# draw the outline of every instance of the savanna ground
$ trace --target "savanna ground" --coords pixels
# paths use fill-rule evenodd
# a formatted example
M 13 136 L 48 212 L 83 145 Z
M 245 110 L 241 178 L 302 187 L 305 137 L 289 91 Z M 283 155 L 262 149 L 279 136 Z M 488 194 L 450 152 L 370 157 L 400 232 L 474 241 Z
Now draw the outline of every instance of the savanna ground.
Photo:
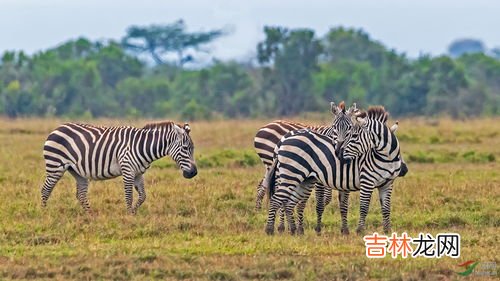
M 393 196 L 392 215 L 393 231 L 400 233 L 405 231 L 415 238 L 420 233 L 458 232 L 461 236 L 461 256 L 458 260 L 447 257 L 439 259 L 407 258 L 373 260 L 365 258 L 365 248 L 362 238 L 354 234 L 359 212 L 358 193 L 351 196 L 349 215 L 351 235 L 347 237 L 340 236 L 340 216 L 336 200 L 325 211 L 323 234 L 317 237 L 313 229 L 315 221 L 314 197 L 308 202 L 306 236 L 292 237 L 287 234 L 270 237 L 264 234 L 266 210 L 254 211 L 255 187 L 265 170 L 252 149 L 254 134 L 259 127 L 269 121 L 230 121 L 198 122 L 192 124 L 192 136 L 195 142 L 199 174 L 194 179 L 185 180 L 169 158 L 160 160 L 146 173 L 146 189 L 148 198 L 135 217 L 126 213 L 121 179 L 91 183 L 89 194 L 93 215 L 89 216 L 84 213 L 75 197 L 75 183 L 69 173 L 58 183 L 45 210 L 40 207 L 39 192 L 44 176 L 44 164 L 41 150 L 46 137 L 62 120 L 4 120 L 0 122 L 0 181 L 2 189 L 0 200 L 0 279 L 171 279 L 250 280 L 254 279 L 341 280 L 389 279 L 396 280 L 436 280 L 486 278 L 458 276 L 455 272 L 464 270 L 456 264 L 469 260 L 497 263 L 496 275 L 488 278 L 495 279 L 499 277 L 500 175 L 500 119 L 486 119 L 463 122 L 444 120 L 401 120 L 398 135 L 410 170 L 407 176 L 396 181 Z M 377 199 L 373 199 L 367 221 L 367 233 L 382 232 L 380 207 Z M 141 126 L 146 122 L 134 121 L 98 120 L 98 124 L 133 124 Z M 328 123 L 328 118 L 310 118 L 309 123 Z

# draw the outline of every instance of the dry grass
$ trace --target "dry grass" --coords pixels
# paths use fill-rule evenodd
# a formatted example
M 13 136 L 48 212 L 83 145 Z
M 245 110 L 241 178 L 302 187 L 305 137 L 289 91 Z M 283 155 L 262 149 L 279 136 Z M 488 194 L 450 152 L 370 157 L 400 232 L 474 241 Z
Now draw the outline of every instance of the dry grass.
M 124 279 L 176 279 L 241 280 L 254 279 L 341 280 L 390 279 L 397 280 L 442 280 L 463 278 L 453 273 L 461 269 L 455 265 L 466 260 L 493 261 L 498 263 L 500 214 L 500 130 L 499 119 L 486 119 L 463 122 L 440 120 L 433 122 L 422 120 L 401 120 L 399 134 L 410 171 L 406 178 L 397 180 L 393 198 L 393 229 L 399 233 L 406 231 L 414 237 L 420 232 L 459 232 L 462 238 L 461 259 L 398 259 L 368 260 L 364 254 L 365 248 L 361 238 L 352 234 L 348 237 L 340 236 L 340 217 L 336 201 L 326 210 L 324 234 L 318 237 L 313 229 L 315 219 L 313 199 L 308 205 L 306 235 L 300 238 L 282 234 L 270 238 L 264 234 L 266 211 L 254 211 L 255 186 L 264 171 L 260 163 L 235 161 L 219 162 L 217 156 L 223 151 L 234 151 L 226 157 L 243 157 L 238 151 L 251 152 L 254 134 L 266 121 L 230 121 L 196 122 L 191 125 L 198 158 L 205 157 L 208 168 L 200 169 L 198 176 L 191 180 L 183 179 L 179 171 L 166 164 L 170 160 L 163 160 L 146 173 L 147 200 L 136 216 L 126 215 L 122 186 L 120 179 L 91 183 L 89 197 L 94 215 L 88 216 L 83 213 L 75 197 L 75 182 L 67 175 L 58 183 L 45 210 L 39 206 L 39 189 L 44 176 L 41 152 L 45 136 L 63 120 L 0 120 L 0 154 L 3 160 L 0 169 L 0 181 L 3 190 L 0 205 L 0 279 Z M 382 231 L 380 208 L 377 200 L 372 200 L 367 231 Z M 358 216 L 359 198 L 356 193 L 351 199 L 349 219 L 351 230 L 355 229 Z M 133 124 L 141 127 L 146 121 L 97 120 L 98 124 Z M 434 155 L 434 163 L 422 163 L 421 155 Z M 329 121 L 316 119 L 310 123 L 325 123 Z M 462 156 L 473 150 L 475 156 Z

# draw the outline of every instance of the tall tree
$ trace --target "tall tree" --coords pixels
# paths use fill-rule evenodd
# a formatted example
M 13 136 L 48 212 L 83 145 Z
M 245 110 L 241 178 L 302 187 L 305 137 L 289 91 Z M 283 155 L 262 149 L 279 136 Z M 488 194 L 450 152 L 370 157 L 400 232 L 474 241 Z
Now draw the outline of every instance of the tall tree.
M 265 66 L 264 72 L 268 86 L 275 89 L 276 97 L 276 109 L 278 115 L 291 115 L 296 114 L 304 110 L 310 110 L 314 108 L 315 102 L 312 92 L 312 81 L 311 76 L 313 72 L 318 70 L 318 58 L 322 51 L 322 47 L 319 40 L 315 38 L 314 31 L 307 29 L 298 29 L 290 30 L 280 27 L 264 27 L 266 39 L 258 44 L 257 49 L 259 63 Z
M 90 59 L 97 61 L 99 71 L 104 84 L 113 88 L 120 80 L 130 77 L 138 77 L 142 74 L 143 64 L 135 57 L 125 52 L 120 45 L 114 42 L 111 42 L 107 45 L 101 46 L 98 53 L 97 51 Z
M 407 71 L 408 67 L 408 62 L 404 55 L 397 54 L 394 50 L 390 50 L 380 43 L 372 39 L 367 33 L 362 30 L 340 27 L 333 28 L 324 36 L 323 41 L 325 48 L 324 54 L 322 57 L 322 62 L 329 65 L 326 69 L 335 69 L 344 68 L 339 71 L 340 77 L 344 76 L 341 83 L 336 85 L 331 83 L 331 88 L 329 92 L 334 94 L 336 98 L 340 98 L 353 101 L 357 101 L 359 105 L 370 104 L 384 104 L 390 108 L 399 102 L 397 95 L 398 91 L 396 83 Z
M 185 24 L 183 20 L 179 20 L 173 23 L 164 25 L 153 25 L 145 27 L 141 26 L 133 26 L 127 29 L 127 34 L 122 40 L 122 44 L 128 49 L 137 53 L 148 53 L 154 60 L 158 64 L 164 64 L 166 61 L 165 57 L 170 53 L 176 54 L 178 64 L 181 66 L 195 58 L 190 54 L 186 54 L 187 50 L 197 52 L 202 50 L 201 47 L 226 34 L 222 29 L 217 29 L 204 32 L 188 32 Z
M 325 36 L 323 40 L 325 51 L 325 60 L 331 63 L 348 60 L 349 61 L 366 62 L 375 67 L 380 67 L 385 61 L 388 51 L 382 44 L 371 39 L 369 35 L 362 30 L 351 29 L 340 27 L 338 28 L 332 28 Z

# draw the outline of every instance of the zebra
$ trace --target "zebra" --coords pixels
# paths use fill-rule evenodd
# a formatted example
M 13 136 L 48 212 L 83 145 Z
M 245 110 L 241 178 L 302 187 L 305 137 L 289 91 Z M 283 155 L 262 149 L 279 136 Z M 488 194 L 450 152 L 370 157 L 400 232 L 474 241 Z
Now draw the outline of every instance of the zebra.
M 146 198 L 143 175 L 150 166 L 152 162 L 167 155 L 171 156 L 181 170 L 185 178 L 192 178 L 197 175 L 197 169 L 194 158 L 194 144 L 189 134 L 191 130 L 189 124 L 179 125 L 171 121 L 147 124 L 142 128 L 125 126 L 115 127 L 106 127 L 75 123 L 67 123 L 60 126 L 50 133 L 45 142 L 43 152 L 45 163 L 46 175 L 44 183 L 41 189 L 41 207 L 46 207 L 48 199 L 55 185 L 67 170 L 76 180 L 76 196 L 85 211 L 90 213 L 90 206 L 87 195 L 89 180 L 104 180 L 123 176 L 124 189 L 127 211 L 131 214 L 135 214 Z M 134 207 L 132 207 L 134 186 L 138 194 L 138 199 Z
M 339 191 L 339 206 L 342 219 L 343 225 L 341 232 L 345 235 L 349 234 L 347 226 L 347 218 L 348 206 L 349 192 Z M 304 199 L 297 204 L 298 222 L 297 230 L 297 234 L 304 234 L 303 223 L 303 213 L 305 206 L 306 201 L 309 197 L 310 193 L 310 189 L 309 192 L 305 193 L 303 197 Z M 292 136 L 310 131 L 309 129 L 300 129 L 298 130 L 290 131 L 280 140 L 276 146 L 274 151 L 274 155 L 277 155 L 279 149 L 283 141 Z M 408 171 L 407 166 L 402 158 L 401 168 L 398 177 L 404 177 Z M 284 213 L 280 211 L 280 223 L 281 231 L 278 227 L 279 232 L 284 232 Z M 399 123 L 397 120 L 394 125 L 390 129 L 391 132 L 395 133 L 399 127 Z M 326 194 L 330 194 L 330 200 L 331 196 L 332 189 L 327 187 L 326 188 L 316 183 L 319 187 L 324 189 Z M 321 217 L 319 217 L 319 222 L 315 229 L 318 234 L 321 230 Z M 337 139 L 333 138 L 334 145 L 338 145 Z M 351 137 L 347 133 L 344 137 Z
M 338 106 L 333 102 L 330 103 L 331 111 L 334 116 L 333 124 L 329 126 L 315 126 L 307 125 L 295 122 L 278 120 L 270 123 L 259 129 L 254 139 L 254 146 L 256 151 L 267 170 L 269 166 L 271 166 L 275 149 L 280 140 L 294 134 L 295 131 L 305 128 L 313 130 L 321 134 L 334 136 L 334 138 L 342 140 L 346 138 L 352 129 L 352 116 L 359 111 L 354 103 L 347 111 L 343 100 Z M 332 193 L 331 189 L 325 188 L 320 185 L 316 185 L 316 197 L 317 203 L 316 207 L 317 215 L 317 224 L 315 228 L 317 233 L 321 233 L 321 227 L 322 215 L 324 211 L 324 207 L 330 203 L 332 198 Z M 266 188 L 262 183 L 262 179 L 257 187 L 256 209 L 260 209 L 264 195 L 266 194 Z M 308 198 L 304 198 L 306 199 L 298 204 L 299 224 L 298 231 L 303 233 L 303 212 Z M 282 212 L 280 218 L 280 224 L 278 228 L 279 232 L 284 232 L 284 217 Z
M 370 107 L 367 112 L 358 113 L 354 121 L 355 126 L 350 136 L 341 146 L 333 144 L 335 140 L 330 136 L 322 135 L 310 130 L 298 133 L 282 141 L 281 145 L 278 149 L 272 165 L 269 169 L 263 184 L 269 188 L 270 200 L 267 224 L 265 229 L 267 234 L 273 234 L 276 211 L 280 208 L 284 207 L 290 231 L 293 235 L 297 229 L 293 217 L 293 208 L 312 192 L 311 182 L 318 182 L 322 185 L 344 192 L 339 194 L 341 207 L 342 226 L 341 230 L 343 234 L 348 234 L 347 217 L 347 211 L 348 197 L 341 195 L 360 190 L 361 194 L 360 220 L 356 231 L 361 234 L 364 230 L 365 220 L 371 195 L 374 188 L 378 188 L 382 207 L 384 231 L 390 233 L 390 198 L 394 179 L 400 175 L 401 167 L 405 166 L 400 155 L 399 143 L 393 131 L 386 126 L 388 112 L 382 107 Z M 391 129 L 398 129 L 397 125 Z

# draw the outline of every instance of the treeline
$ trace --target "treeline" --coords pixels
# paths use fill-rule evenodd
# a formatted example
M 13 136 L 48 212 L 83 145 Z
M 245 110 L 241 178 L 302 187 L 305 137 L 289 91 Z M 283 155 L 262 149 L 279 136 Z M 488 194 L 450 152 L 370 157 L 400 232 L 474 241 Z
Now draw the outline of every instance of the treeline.
M 29 56 L 22 52 L 6 52 L 1 56 L 0 73 L 0 114 L 12 117 L 28 116 L 105 117 L 143 117 L 195 119 L 276 116 L 288 116 L 308 112 L 326 112 L 330 101 L 356 102 L 363 107 L 372 104 L 383 104 L 396 116 L 447 115 L 457 118 L 500 114 L 500 60 L 481 53 L 466 54 L 457 58 L 424 56 L 417 59 L 410 59 L 373 40 L 364 31 L 342 28 L 334 28 L 321 38 L 310 29 L 289 29 L 281 27 L 268 27 L 264 29 L 265 39 L 256 46 L 256 59 L 245 63 L 217 61 L 199 69 L 187 68 L 188 64 L 196 60 L 196 52 L 201 44 L 208 43 L 226 34 L 220 31 L 187 34 L 181 21 L 171 25 L 139 28 L 131 27 L 122 41 L 92 42 L 83 38 L 66 42 L 55 48 Z M 176 26 L 178 33 L 160 32 Z M 168 51 L 173 51 L 176 62 L 170 61 Z M 153 61 L 146 58 L 147 53 L 156 56 Z

